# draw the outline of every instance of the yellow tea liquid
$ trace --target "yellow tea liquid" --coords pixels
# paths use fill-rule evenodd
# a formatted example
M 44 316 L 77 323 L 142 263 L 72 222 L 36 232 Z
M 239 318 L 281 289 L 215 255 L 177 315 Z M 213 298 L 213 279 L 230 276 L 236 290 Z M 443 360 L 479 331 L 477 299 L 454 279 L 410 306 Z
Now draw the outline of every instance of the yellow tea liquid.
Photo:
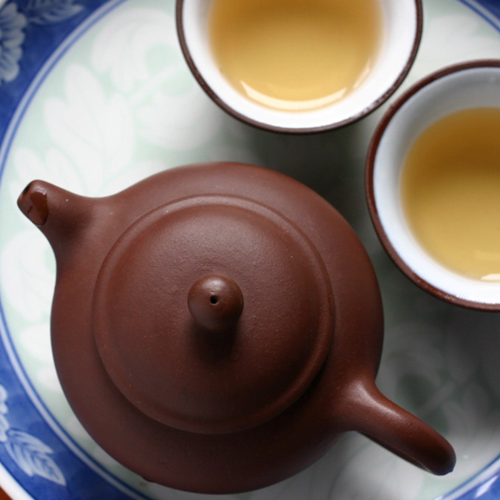
M 405 212 L 416 237 L 432 256 L 451 269 L 466 276 L 483 280 L 500 281 L 500 108 L 478 108 L 457 112 L 438 121 L 425 130 L 412 146 L 406 158 L 401 180 L 402 198 Z
M 382 38 L 383 22 L 379 0 L 214 0 L 209 17 L 209 34 L 212 51 L 221 71 L 234 87 L 251 99 L 271 108 L 293 111 L 302 111 L 322 107 L 341 99 L 358 86 L 368 75 L 377 57 Z

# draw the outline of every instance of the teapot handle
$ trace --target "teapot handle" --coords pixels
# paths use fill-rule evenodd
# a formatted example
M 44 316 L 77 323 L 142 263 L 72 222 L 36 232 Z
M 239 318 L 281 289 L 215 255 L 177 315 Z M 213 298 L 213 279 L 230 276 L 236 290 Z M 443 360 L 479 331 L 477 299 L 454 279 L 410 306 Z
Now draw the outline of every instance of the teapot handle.
M 409 462 L 427 471 L 437 475 L 444 475 L 452 471 L 455 465 L 456 457 L 454 450 L 447 440 L 428 425 L 412 414 L 392 402 L 380 392 L 373 381 L 358 382 L 349 388 L 350 409 L 345 416 L 350 429 L 360 432 L 392 452 Z

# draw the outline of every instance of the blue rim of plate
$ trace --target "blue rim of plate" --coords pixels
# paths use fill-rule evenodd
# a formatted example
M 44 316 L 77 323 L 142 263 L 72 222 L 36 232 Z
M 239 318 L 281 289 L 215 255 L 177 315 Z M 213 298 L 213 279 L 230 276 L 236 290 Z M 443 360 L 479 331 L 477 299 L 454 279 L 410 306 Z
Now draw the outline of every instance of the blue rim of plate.
M 12 486 L 12 490 L 24 493 L 18 497 L 40 500 L 141 499 L 148 498 L 115 477 L 84 452 L 57 422 L 35 390 L 18 357 L 9 331 L 0 295 L 0 476 L 9 477 L 19 488 Z M 7 0 L 0 8 L 0 184 L 2 180 L 8 154 L 19 125 L 30 102 L 51 70 L 77 40 L 111 11 L 127 0 L 54 0 L 45 3 L 35 0 Z M 500 456 L 464 484 L 438 499 L 445 500 L 500 499 Z M 496 0 L 457 0 L 472 9 L 500 32 L 500 2 Z M 17 28 L 17 39 L 3 39 L 8 37 L 1 29 L 14 24 Z
M 0 297 L 0 333 L 2 344 L 0 351 L 0 407 L 8 406 L 8 414 L 0 412 L 0 462 L 5 470 L 22 488 L 28 495 L 37 500 L 66 500 L 105 498 L 110 500 L 130 498 L 139 499 L 147 498 L 112 475 L 85 453 L 65 431 L 61 428 L 34 389 L 15 351 Z M 0 8 L 0 31 L 6 24 L 24 28 L 25 36 L 20 50 L 9 55 L 7 50 L 0 52 L 0 183 L 3 177 L 6 161 L 15 134 L 28 106 L 46 77 L 71 46 L 106 15 L 126 0 L 52 0 L 44 10 L 43 3 L 30 0 L 10 0 Z M 0 34 L 0 49 L 4 49 L 2 39 Z M 41 4 L 42 8 L 36 9 L 37 4 Z M 7 51 L 7 57 L 2 57 Z

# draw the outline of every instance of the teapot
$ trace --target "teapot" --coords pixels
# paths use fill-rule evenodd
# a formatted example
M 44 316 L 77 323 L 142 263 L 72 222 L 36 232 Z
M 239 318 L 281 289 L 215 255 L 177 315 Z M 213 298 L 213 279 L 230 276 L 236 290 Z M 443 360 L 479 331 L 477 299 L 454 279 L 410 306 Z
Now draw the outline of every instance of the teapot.
M 121 464 L 152 482 L 187 491 L 220 494 L 250 491 L 278 482 L 306 468 L 328 451 L 340 434 L 355 429 L 410 462 L 434 474 L 446 474 L 454 468 L 455 454 L 449 443 L 432 428 L 385 397 L 374 384 L 383 342 L 383 311 L 377 280 L 367 253 L 347 221 L 318 194 L 292 178 L 265 168 L 240 163 L 218 162 L 179 167 L 156 174 L 115 195 L 99 198 L 83 197 L 39 180 L 29 184 L 17 200 L 21 211 L 43 232 L 55 252 L 57 272 L 51 319 L 53 356 L 62 388 L 76 416 L 98 444 Z

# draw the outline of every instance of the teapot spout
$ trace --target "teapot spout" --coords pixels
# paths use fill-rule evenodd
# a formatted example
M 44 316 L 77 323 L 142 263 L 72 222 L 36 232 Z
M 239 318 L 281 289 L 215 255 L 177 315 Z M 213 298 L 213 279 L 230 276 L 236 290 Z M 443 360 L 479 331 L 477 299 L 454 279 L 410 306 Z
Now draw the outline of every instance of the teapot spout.
M 79 233 L 82 228 L 87 225 L 91 217 L 91 199 L 74 194 L 47 182 L 36 180 L 27 185 L 18 199 L 18 206 L 25 216 L 39 228 L 46 237 L 57 255 L 62 248 L 67 246 Z
M 407 461 L 435 475 L 444 475 L 450 473 L 455 466 L 456 456 L 452 447 L 446 439 L 424 422 L 386 398 L 371 381 L 362 381 L 352 386 L 349 395 L 350 403 L 346 408 L 351 408 L 344 416 L 350 428 L 364 434 L 371 439 Z

